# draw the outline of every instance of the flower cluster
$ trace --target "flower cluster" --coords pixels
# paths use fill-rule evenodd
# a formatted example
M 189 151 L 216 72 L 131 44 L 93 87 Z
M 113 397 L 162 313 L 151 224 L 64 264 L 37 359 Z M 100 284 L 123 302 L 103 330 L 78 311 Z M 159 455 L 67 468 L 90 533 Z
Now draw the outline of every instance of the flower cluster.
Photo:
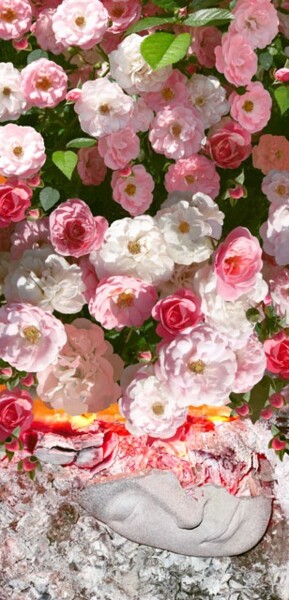
M 52 408 L 73 415 L 98 412 L 118 401 L 128 431 L 135 435 L 166 439 L 176 436 L 188 417 L 190 407 L 228 405 L 240 416 L 272 420 L 272 447 L 281 453 L 289 452 L 289 438 L 278 426 L 279 411 L 288 410 L 289 348 L 289 140 L 285 135 L 288 113 L 289 2 L 266 0 L 224 1 L 200 12 L 193 6 L 180 9 L 178 1 L 150 2 L 118 0 L 41 0 L 3 0 L 0 4 L 0 57 L 0 80 L 0 382 L 7 386 L 0 400 L 0 439 L 10 453 L 32 423 L 32 403 L 28 388 Z

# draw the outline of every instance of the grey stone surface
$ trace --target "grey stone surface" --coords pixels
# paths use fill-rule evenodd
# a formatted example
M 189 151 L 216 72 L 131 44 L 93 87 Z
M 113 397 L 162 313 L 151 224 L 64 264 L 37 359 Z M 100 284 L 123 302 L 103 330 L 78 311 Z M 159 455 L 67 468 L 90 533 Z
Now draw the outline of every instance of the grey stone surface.
M 26 475 L 16 473 L 16 466 L 0 469 L 0 600 L 289 600 L 289 523 L 276 505 L 266 534 L 259 544 L 249 552 L 235 557 L 196 558 L 173 553 L 131 542 L 94 518 L 79 505 L 78 500 L 83 484 L 83 476 L 78 469 L 45 465 L 33 484 Z
M 271 514 L 271 499 L 264 496 L 243 498 L 231 495 L 224 488 L 210 485 L 194 488 L 193 495 L 187 495 L 181 487 L 175 475 L 167 471 L 152 470 L 144 475 L 89 485 L 79 494 L 79 503 L 92 515 L 108 525 L 116 532 L 136 542 L 190 556 L 208 557 L 217 556 L 232 556 L 243 553 L 256 545 L 265 533 Z

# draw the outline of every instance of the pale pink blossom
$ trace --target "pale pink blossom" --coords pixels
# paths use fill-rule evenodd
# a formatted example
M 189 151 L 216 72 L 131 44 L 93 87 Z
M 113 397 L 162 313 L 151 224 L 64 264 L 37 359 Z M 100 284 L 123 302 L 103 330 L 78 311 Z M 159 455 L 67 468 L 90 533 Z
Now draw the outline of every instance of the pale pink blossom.
M 100 155 L 99 150 L 97 145 L 91 147 L 85 148 L 80 148 L 78 151 L 78 156 L 77 171 L 84 185 L 92 185 L 97 186 L 101 184 L 104 180 L 106 176 L 107 169 L 102 157 Z
M 26 109 L 27 111 L 27 103 L 22 90 L 21 89 L 21 76 L 19 71 L 15 68 L 11 62 L 2 62 L 0 65 L 0 122 L 11 120 L 17 120 Z
M 23 36 L 30 29 L 32 17 L 32 11 L 30 2 L 27 0 L 1 0 L 0 9 L 0 39 L 6 40 L 17 39 Z
M 269 290 L 273 306 L 276 312 L 281 318 L 285 320 L 286 327 L 289 325 L 289 270 L 286 268 L 271 268 L 270 271 L 271 274 L 269 280 Z
M 223 35 L 221 45 L 216 47 L 215 51 L 216 57 L 216 68 L 220 73 L 224 73 L 226 80 L 236 86 L 243 86 L 248 84 L 257 71 L 257 56 L 252 48 L 246 40 L 241 34 L 232 33 L 228 32 Z
M 50 238 L 52 245 L 58 253 L 65 256 L 68 255 L 78 257 L 85 255 L 97 249 L 101 246 L 108 223 L 106 219 L 102 216 L 96 217 L 93 216 L 87 204 L 78 198 L 74 198 L 62 203 L 51 213 L 49 218 Z
M 126 31 L 134 22 L 138 21 L 141 15 L 142 6 L 140 0 L 129 0 L 129 2 L 126 0 L 103 0 L 103 4 L 108 12 L 109 18 L 111 22 L 109 29 L 110 32 L 114 33 L 118 33 Z
M 101 137 L 98 144 L 98 150 L 100 155 L 103 159 L 106 166 L 114 170 L 123 168 L 132 160 L 136 159 L 140 150 L 140 140 L 134 131 L 131 127 L 127 127 L 118 131 L 105 136 Z
M 129 96 L 125 94 L 119 85 L 110 81 L 106 78 L 101 78 L 97 80 L 85 82 L 82 88 L 80 98 L 75 102 L 74 109 L 79 117 L 80 125 L 83 131 L 97 138 L 120 130 L 127 126 L 132 116 L 134 105 L 133 99 Z
M 159 91 L 146 93 L 143 93 L 143 97 L 148 106 L 153 110 L 157 112 L 168 106 L 171 108 L 183 106 L 187 103 L 188 96 L 187 83 L 187 79 L 183 73 L 177 69 L 173 69 L 170 75 L 162 85 Z
M 270 202 L 276 206 L 285 205 L 283 204 L 289 205 L 289 172 L 287 171 L 270 170 L 264 178 L 262 182 L 262 190 L 265 195 Z
M 117 202 L 128 212 L 133 216 L 137 216 L 142 214 L 148 209 L 152 202 L 153 196 L 154 182 L 152 176 L 148 173 L 143 165 L 134 165 L 129 175 L 122 176 L 122 173 L 116 171 L 113 173 L 111 182 L 113 193 L 113 199 Z
M 199 324 L 191 329 L 191 331 L 180 334 L 168 344 L 161 344 L 159 351 L 159 359 L 155 366 L 157 377 L 166 383 L 173 392 L 178 395 L 178 405 L 182 407 L 191 405 L 198 406 L 205 404 L 216 406 L 220 406 L 229 402 L 229 395 L 231 391 L 237 369 L 237 361 L 234 353 L 229 347 L 227 338 L 207 325 Z
M 277 265 L 287 265 L 289 262 L 289 206 L 286 204 L 277 206 L 273 203 L 269 209 L 269 215 L 267 221 L 260 226 L 260 234 L 263 240 L 263 248 L 265 252 L 271 256 L 274 256 Z
M 94 268 L 92 264 L 89 259 L 88 254 L 79 258 L 78 263 L 81 270 L 82 277 L 85 287 L 85 289 L 83 293 L 86 301 L 88 304 L 95 293 L 96 289 L 99 282 Z
M 8 124 L 0 128 L 0 173 L 6 177 L 14 176 L 18 176 L 25 179 L 37 173 L 45 162 L 46 158 L 44 142 L 42 135 L 33 128 L 29 126 L 21 126 L 14 124 Z
M 220 121 L 221 117 L 229 111 L 229 105 L 226 99 L 226 91 L 220 84 L 219 80 L 215 77 L 211 75 L 207 76 L 197 73 L 199 74 L 193 74 L 187 85 L 189 97 L 189 103 L 192 104 L 199 113 L 202 118 L 205 129 Z
M 0 357 L 12 366 L 21 371 L 35 372 L 44 370 L 56 359 L 60 350 L 66 342 L 66 335 L 63 323 L 51 314 L 38 307 L 32 306 L 28 304 L 8 304 L 0 308 Z
M 89 3 L 85 0 L 63 0 L 61 4 L 57 7 L 52 19 L 52 27 L 55 35 L 56 41 L 61 43 L 64 47 L 74 46 L 78 46 L 83 49 L 87 49 L 91 48 L 100 42 L 108 28 L 108 13 L 102 2 L 98 0 L 89 0 Z
M 247 86 L 245 94 L 239 95 L 234 91 L 230 96 L 229 101 L 231 105 L 231 116 L 246 130 L 251 133 L 255 133 L 263 129 L 267 124 L 271 116 L 272 100 L 269 93 L 260 82 L 252 82 Z
M 189 191 L 193 193 L 200 192 L 207 194 L 213 199 L 218 195 L 220 187 L 220 179 L 213 162 L 201 155 L 196 154 L 188 158 L 179 160 L 170 166 L 165 176 L 165 185 L 168 192 L 179 191 Z
M 35 106 L 41 108 L 51 108 L 56 106 L 65 99 L 67 88 L 67 76 L 62 67 L 51 61 L 45 58 L 41 58 L 27 65 L 21 72 L 21 88 L 27 102 L 30 106 Z
M 39 397 L 56 409 L 64 409 L 68 414 L 75 415 L 87 412 L 96 412 L 104 409 L 119 398 L 121 391 L 119 386 L 116 382 L 120 377 L 124 363 L 117 355 L 113 354 L 112 346 L 104 340 L 102 328 L 86 319 L 77 319 L 70 324 L 64 325 L 67 337 L 67 342 L 58 354 L 57 360 L 49 364 L 42 370 L 37 373 L 38 383 L 37 392 Z
M 16 224 L 15 229 L 12 235 L 11 240 L 12 244 L 11 249 L 11 258 L 15 260 L 19 259 L 23 252 L 27 249 L 32 249 L 44 246 L 50 245 L 49 232 L 49 220 L 47 216 L 45 218 L 34 221 L 26 220 Z
M 152 285 L 141 280 L 126 276 L 112 276 L 101 280 L 98 285 L 89 305 L 90 314 L 106 329 L 113 329 L 120 330 L 124 327 L 141 327 L 145 320 L 149 318 L 153 307 L 157 300 L 157 294 L 155 289 Z
M 254 286 L 256 282 L 257 276 L 260 272 L 262 267 L 262 250 L 257 238 L 251 235 L 248 229 L 243 227 L 238 227 L 233 230 L 219 246 L 215 254 L 214 261 L 214 271 L 217 276 L 217 289 L 219 294 L 226 300 L 236 300 L 242 295 L 248 293 Z
M 178 395 L 171 392 L 170 388 L 153 374 L 150 367 L 143 367 L 128 386 L 120 400 L 120 411 L 126 419 L 126 428 L 134 435 L 142 435 L 146 434 L 152 437 L 163 438 L 169 438 L 174 435 L 178 427 L 186 421 L 187 410 L 178 406 Z
M 130 120 L 128 124 L 130 128 L 131 128 L 136 132 L 144 132 L 148 131 L 151 122 L 154 117 L 154 113 L 148 106 L 143 98 L 139 97 L 134 103 L 133 112 Z
M 125 91 L 130 94 L 138 94 L 141 92 L 154 92 L 160 90 L 164 81 L 167 81 L 173 67 L 169 66 L 154 70 L 147 64 L 141 54 L 140 48 L 141 44 L 145 38 L 137 34 L 132 34 L 127 36 L 109 56 L 110 66 L 110 74 Z
M 36 21 L 32 25 L 30 29 L 37 41 L 38 46 L 45 51 L 49 51 L 56 55 L 60 54 L 64 51 L 65 47 L 61 42 L 57 42 L 55 36 L 54 32 L 52 28 L 52 22 L 55 9 L 51 8 L 46 9 L 41 11 L 38 16 Z
M 204 128 L 202 119 L 194 107 L 189 108 L 182 106 L 177 106 L 173 108 L 168 107 L 158 112 L 150 126 L 149 139 L 155 152 L 163 154 L 168 158 L 175 159 L 186 158 L 199 151 L 201 147 L 201 143 L 204 137 Z
M 235 352 L 237 361 L 237 369 L 232 389 L 236 393 L 245 393 L 250 391 L 263 377 L 266 367 L 266 356 L 262 344 L 258 339 L 256 335 L 251 335 L 244 346 Z
M 143 280 L 156 285 L 169 279 L 173 271 L 174 263 L 168 254 L 166 245 L 162 234 L 153 217 L 146 215 L 141 215 L 134 218 L 125 218 L 114 221 L 107 230 L 104 237 L 104 241 L 100 249 L 90 254 L 90 259 L 95 268 L 98 277 L 101 278 L 112 275 L 129 275 Z
M 199 63 L 204 67 L 211 68 L 215 66 L 216 58 L 214 50 L 221 43 L 221 39 L 222 35 L 220 30 L 216 27 L 212 26 L 207 26 L 205 27 L 197 27 L 193 28 L 192 43 L 190 47 L 190 52 L 196 55 Z
M 252 48 L 258 48 L 262 49 L 269 45 L 278 33 L 279 20 L 277 11 L 270 0 L 239 0 L 233 9 L 234 19 L 230 26 L 229 31 L 233 33 L 240 33 L 247 41 Z
M 172 339 L 181 332 L 185 332 L 187 328 L 191 328 L 196 325 L 201 321 L 203 316 L 201 312 L 201 299 L 189 289 L 181 288 L 174 293 L 158 301 L 153 308 L 152 313 L 153 318 L 159 322 L 156 329 L 157 334 L 164 338 L 166 340 L 171 340 Z
M 259 169 L 266 175 L 271 170 L 289 171 L 289 141 L 282 135 L 263 134 L 260 138 L 258 145 L 253 147 L 252 156 L 254 168 Z

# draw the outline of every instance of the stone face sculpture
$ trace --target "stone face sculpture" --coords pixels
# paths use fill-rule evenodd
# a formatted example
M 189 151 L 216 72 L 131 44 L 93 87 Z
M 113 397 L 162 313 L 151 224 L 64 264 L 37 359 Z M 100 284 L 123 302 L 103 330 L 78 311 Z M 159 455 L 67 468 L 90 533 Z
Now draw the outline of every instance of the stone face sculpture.
M 193 495 L 188 495 L 181 487 L 175 475 L 168 471 L 162 471 L 155 469 L 144 474 L 91 483 L 79 494 L 78 503 L 96 518 L 110 526 L 114 531 L 135 542 L 187 555 L 203 557 L 220 556 L 231 556 L 243 553 L 255 546 L 265 533 L 271 514 L 271 499 L 263 495 L 254 497 L 239 497 L 231 495 L 225 488 L 209 485 L 193 488 Z

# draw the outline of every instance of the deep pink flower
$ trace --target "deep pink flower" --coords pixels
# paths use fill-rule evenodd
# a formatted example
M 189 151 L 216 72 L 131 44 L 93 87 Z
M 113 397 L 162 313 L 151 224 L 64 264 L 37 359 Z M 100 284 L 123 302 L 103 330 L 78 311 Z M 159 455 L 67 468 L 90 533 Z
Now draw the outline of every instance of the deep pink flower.
M 251 143 L 251 135 L 237 123 L 229 120 L 223 124 L 221 123 L 216 127 L 212 129 L 212 133 L 209 132 L 207 140 L 206 149 L 212 159 L 219 167 L 227 169 L 234 169 L 240 166 L 244 160 L 250 156 L 252 150 Z
M 51 242 L 57 252 L 64 256 L 68 255 L 76 257 L 83 256 L 97 249 L 101 246 L 105 232 L 108 227 L 108 222 L 103 216 L 94 217 L 86 203 L 78 198 L 74 198 L 62 203 L 51 213 L 49 218 L 50 236 Z
M 236 227 L 219 246 L 215 254 L 214 267 L 215 274 L 217 275 L 217 289 L 219 294 L 226 300 L 233 301 L 251 290 L 255 285 L 258 273 L 262 270 L 262 250 L 256 237 L 252 236 L 248 229 L 241 227 Z
M 18 388 L 14 388 L 13 391 L 3 390 L 5 391 L 0 392 L 0 441 L 4 441 L 8 437 L 9 437 L 16 428 L 20 427 L 21 431 L 28 429 L 33 419 L 32 407 L 33 405 L 32 399 L 29 393 Z
M 202 318 L 201 307 L 201 299 L 194 293 L 190 290 L 182 288 L 163 299 L 159 300 L 152 310 L 152 314 L 153 318 L 160 322 L 157 326 L 156 330 L 159 335 L 167 340 L 172 339 L 181 332 L 199 323 Z
M 222 35 L 220 30 L 216 27 L 212 26 L 205 27 L 197 27 L 193 28 L 193 41 L 190 47 L 190 52 L 196 55 L 199 63 L 204 67 L 211 68 L 215 66 L 216 58 L 214 50 L 221 42 Z
M 282 68 L 275 71 L 274 76 L 275 80 L 279 81 L 280 82 L 285 83 L 289 81 L 289 69 L 287 68 Z
M 264 348 L 267 359 L 267 368 L 271 373 L 275 373 L 279 375 L 285 379 L 289 379 L 289 338 L 284 330 L 282 330 L 271 338 L 264 341 Z
M 0 185 L 0 228 L 6 227 L 11 223 L 20 221 L 24 219 L 26 210 L 30 207 L 31 203 L 32 191 L 25 183 L 16 179 L 12 179 L 3 184 Z
M 141 15 L 142 6 L 140 0 L 103 0 L 103 4 L 108 12 L 109 17 L 111 24 L 108 31 L 114 33 L 114 34 L 118 33 L 123 32 L 131 25 L 135 22 L 138 21 Z

